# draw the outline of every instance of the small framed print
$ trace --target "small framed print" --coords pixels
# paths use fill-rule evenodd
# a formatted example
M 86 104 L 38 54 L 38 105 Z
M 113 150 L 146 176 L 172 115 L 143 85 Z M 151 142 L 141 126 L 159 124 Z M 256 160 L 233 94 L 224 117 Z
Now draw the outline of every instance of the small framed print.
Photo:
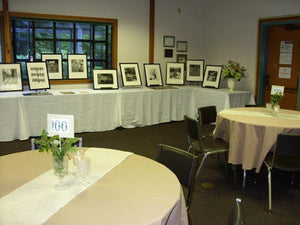
M 49 89 L 50 87 L 48 75 L 47 69 L 46 62 L 27 62 L 26 64 L 28 76 L 29 90 Z
M 172 58 L 173 56 L 173 49 L 164 49 L 164 57 L 167 58 Z
M 187 70 L 187 75 L 186 80 L 189 81 L 203 81 L 204 62 L 204 61 L 205 60 L 187 60 L 186 66 Z
M 179 52 L 187 52 L 187 48 L 188 42 L 186 41 L 177 41 L 176 44 L 176 51 Z
M 166 47 L 175 47 L 175 36 L 163 36 L 163 46 Z
M 184 63 L 184 69 L 186 70 L 187 55 L 185 54 L 177 54 L 177 62 L 182 63 Z
M 144 67 L 145 74 L 146 80 L 146 85 L 149 86 L 161 86 L 163 85 L 161 72 L 161 68 L 159 63 L 147 64 L 145 62 Z
M 206 65 L 205 70 L 204 79 L 202 85 L 204 87 L 208 87 L 219 88 L 220 79 L 222 70 L 222 66 L 218 65 Z
M 68 65 L 69 79 L 87 79 L 87 58 L 85 54 L 68 54 Z
M 139 69 L 138 63 L 119 63 L 122 77 L 122 79 L 124 87 L 128 87 L 128 86 L 132 87 L 137 86 L 142 86 L 141 81 Z
M 118 89 L 118 83 L 117 74 L 117 70 L 115 69 L 105 69 L 107 70 L 101 69 L 94 69 L 93 72 L 93 86 L 95 90 L 98 89 Z
M 0 64 L 0 92 L 13 91 L 21 91 L 23 90 L 21 72 L 21 64 L 17 63 L 10 63 L 8 64 Z
M 50 80 L 61 79 L 63 78 L 62 71 L 62 54 L 44 54 L 43 52 L 42 57 L 42 61 L 45 61 L 47 66 L 48 74 Z
M 167 63 L 166 68 L 166 82 L 167 84 L 176 85 L 183 85 L 184 83 L 184 63 Z

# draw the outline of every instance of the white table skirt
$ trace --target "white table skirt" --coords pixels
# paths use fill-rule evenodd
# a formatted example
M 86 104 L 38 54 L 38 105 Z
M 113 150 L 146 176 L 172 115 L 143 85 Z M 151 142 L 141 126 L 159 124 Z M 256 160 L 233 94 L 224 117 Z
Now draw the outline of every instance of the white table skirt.
M 242 106 L 254 103 L 254 98 L 252 93 L 248 91 L 235 91 L 231 92 L 226 89 L 213 89 L 189 86 L 155 90 L 145 87 L 141 88 L 111 90 L 88 90 L 84 89 L 74 90 L 67 90 L 75 94 L 63 94 L 63 90 L 47 90 L 54 95 L 38 96 L 23 96 L 23 92 L 14 92 L 0 93 L 0 141 L 25 140 L 32 136 L 39 136 L 41 132 L 46 126 L 47 113 L 74 115 L 75 121 L 75 133 L 112 130 L 118 127 L 130 128 L 156 124 L 173 121 L 182 121 L 185 114 L 195 118 L 197 114 L 198 107 L 212 105 L 216 105 L 218 112 L 223 109 Z

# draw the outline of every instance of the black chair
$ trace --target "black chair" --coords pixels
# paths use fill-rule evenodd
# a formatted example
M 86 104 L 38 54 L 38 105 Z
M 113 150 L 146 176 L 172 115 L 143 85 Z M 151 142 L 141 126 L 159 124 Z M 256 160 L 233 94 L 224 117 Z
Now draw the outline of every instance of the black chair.
M 284 134 L 278 134 L 277 139 L 274 150 L 270 151 L 265 158 L 264 163 L 267 167 L 268 173 L 268 179 L 269 201 L 269 213 L 272 209 L 271 178 L 271 169 L 275 168 L 282 171 L 291 172 L 295 172 L 300 171 L 300 135 Z
M 199 121 L 191 118 L 186 115 L 185 114 L 184 118 L 186 130 L 189 146 L 188 151 L 194 150 L 197 154 L 204 154 L 201 162 L 196 174 L 196 178 L 198 177 L 206 159 L 209 156 L 215 154 L 225 153 L 229 151 L 229 147 L 227 143 L 224 141 L 220 139 L 216 139 L 212 136 L 207 135 L 209 136 L 202 135 L 202 131 L 201 130 Z
M 180 183 L 188 189 L 188 191 L 186 199 L 186 203 L 187 209 L 189 208 L 192 196 L 192 192 L 195 175 L 196 167 L 198 158 L 192 154 L 177 148 L 170 146 L 162 144 L 159 144 L 158 149 L 157 159 L 156 160 L 170 169 L 177 177 Z
M 237 198 L 232 209 L 227 225 L 242 225 L 243 223 L 244 215 L 243 217 L 243 212 L 241 204 L 241 199 Z
M 31 150 L 35 150 L 39 148 L 39 147 L 35 142 L 35 138 L 32 138 L 30 139 L 31 143 Z M 78 139 L 78 142 L 73 145 L 76 147 L 82 147 L 82 139 L 80 136 Z

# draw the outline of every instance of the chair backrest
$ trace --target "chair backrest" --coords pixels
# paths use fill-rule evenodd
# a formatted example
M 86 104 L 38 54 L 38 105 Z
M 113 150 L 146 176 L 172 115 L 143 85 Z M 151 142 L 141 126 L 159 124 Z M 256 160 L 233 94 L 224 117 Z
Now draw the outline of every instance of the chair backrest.
M 35 138 L 32 138 L 30 139 L 31 143 L 31 150 L 35 150 L 39 148 L 39 146 L 34 142 L 35 140 Z M 77 141 L 74 145 L 76 147 L 82 147 L 82 139 L 80 136 L 78 139 L 78 143 Z
M 274 155 L 283 156 L 287 156 L 291 157 L 295 156 L 296 157 L 300 157 L 300 135 L 286 134 L 278 134 L 276 143 L 275 148 Z
M 157 156 L 156 160 L 170 169 L 177 177 L 180 183 L 184 186 L 188 188 L 188 191 L 186 203 L 186 204 L 188 208 L 190 203 L 192 192 L 192 188 L 194 181 L 197 163 L 198 157 L 192 154 L 182 150 L 181 149 L 166 145 L 162 144 L 160 144 L 159 143 Z
M 199 118 L 200 126 L 203 125 L 212 123 L 216 122 L 217 112 L 216 107 L 217 106 L 214 105 L 210 106 L 202 107 L 198 108 L 198 114 Z
M 188 138 L 191 138 L 195 140 L 199 140 L 198 125 L 198 121 L 189 117 L 190 116 L 184 115 L 184 119 L 186 131 Z
M 243 223 L 243 213 L 241 203 L 241 199 L 237 198 L 232 209 L 227 225 L 242 225 Z

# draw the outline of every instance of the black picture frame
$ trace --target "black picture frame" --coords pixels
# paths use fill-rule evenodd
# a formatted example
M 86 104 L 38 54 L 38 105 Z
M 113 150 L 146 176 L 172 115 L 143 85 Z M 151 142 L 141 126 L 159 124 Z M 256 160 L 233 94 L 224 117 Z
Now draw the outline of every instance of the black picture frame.
M 170 62 L 169 61 L 166 65 L 166 84 L 171 85 L 183 85 L 184 83 L 184 63 Z
M 22 79 L 21 72 L 21 64 L 19 63 L 1 63 L 0 66 L 0 92 L 20 91 L 23 91 Z
M 47 66 L 48 74 L 50 80 L 59 80 L 63 79 L 62 62 L 62 55 L 61 53 L 55 54 L 42 53 L 42 61 L 45 61 Z
M 166 47 L 175 47 L 175 36 L 163 36 L 163 46 Z
M 186 65 L 187 70 L 186 68 L 187 73 L 186 80 L 189 81 L 194 81 L 196 82 L 203 81 L 204 69 L 204 60 L 196 60 L 188 59 Z
M 203 80 L 202 87 L 209 87 L 218 89 L 219 88 L 220 80 L 222 72 L 222 65 L 206 65 L 205 70 L 204 78 Z
M 163 86 L 162 76 L 161 72 L 161 68 L 159 63 L 145 63 L 144 66 L 145 78 L 146 82 L 146 86 Z
M 35 90 L 50 89 L 50 85 L 46 62 L 26 62 L 27 73 L 28 77 L 29 89 L 31 90 Z
M 119 88 L 118 83 L 117 69 L 94 69 L 93 72 L 93 88 L 94 90 L 103 89 L 117 89 Z
M 68 54 L 68 75 L 69 79 L 87 79 L 87 56 L 84 54 Z
M 138 63 L 119 63 L 121 73 L 122 81 L 124 87 L 137 87 L 142 86 L 139 67 Z
M 176 44 L 176 51 L 179 52 L 187 52 L 188 46 L 188 42 L 186 41 L 177 41 Z

